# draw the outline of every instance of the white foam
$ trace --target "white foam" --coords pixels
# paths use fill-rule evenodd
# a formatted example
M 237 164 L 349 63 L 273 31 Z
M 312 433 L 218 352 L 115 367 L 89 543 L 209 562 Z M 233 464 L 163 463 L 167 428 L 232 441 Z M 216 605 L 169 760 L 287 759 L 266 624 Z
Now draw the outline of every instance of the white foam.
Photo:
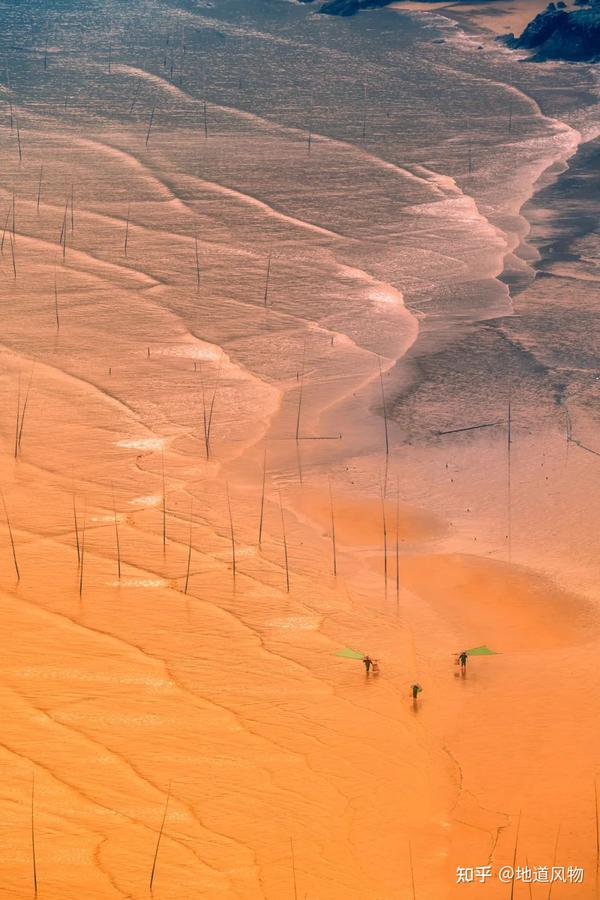
M 126 439 L 116 442 L 116 446 L 128 449 L 133 449 L 157 451 L 164 448 L 166 441 L 162 438 L 140 438 L 136 439 Z

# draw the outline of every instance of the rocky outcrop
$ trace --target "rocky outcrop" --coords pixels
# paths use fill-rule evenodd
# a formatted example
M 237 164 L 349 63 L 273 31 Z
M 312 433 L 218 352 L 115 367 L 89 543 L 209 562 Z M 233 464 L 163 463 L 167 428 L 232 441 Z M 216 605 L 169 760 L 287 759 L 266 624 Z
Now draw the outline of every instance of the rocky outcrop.
M 511 34 L 505 39 L 507 44 L 514 48 L 535 50 L 534 59 L 538 61 L 553 59 L 593 62 L 600 60 L 600 0 L 592 0 L 591 5 L 569 11 L 561 4 L 550 3 L 545 11 L 537 15 L 518 38 Z
M 350 16 L 354 15 L 362 10 L 386 7 L 394 0 L 328 0 L 322 4 L 318 11 L 324 14 L 339 16 Z M 313 2 L 313 0 L 298 0 L 303 3 Z

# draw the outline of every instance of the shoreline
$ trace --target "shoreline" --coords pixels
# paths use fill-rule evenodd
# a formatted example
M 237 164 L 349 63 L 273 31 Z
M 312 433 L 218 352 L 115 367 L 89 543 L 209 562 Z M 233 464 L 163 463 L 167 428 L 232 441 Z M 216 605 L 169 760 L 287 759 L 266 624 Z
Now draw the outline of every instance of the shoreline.
M 228 113 L 223 96 L 208 111 L 210 134 L 155 128 L 147 151 L 150 109 L 117 134 L 120 156 L 89 145 L 72 155 L 55 143 L 55 155 L 64 167 L 45 192 L 56 201 L 36 212 L 35 191 L 45 145 L 28 134 L 27 156 L 15 171 L 29 176 L 18 196 L 15 285 L 8 256 L 7 323 L 2 468 L 20 572 L 13 571 L 6 527 L 0 598 L 11 635 L 1 661 L 7 712 L 5 801 L 6 867 L 14 893 L 22 892 L 30 863 L 30 813 L 31 769 L 36 775 L 35 817 L 45 898 L 86 897 L 147 896 L 152 854 L 164 824 L 155 889 L 161 900 L 205 893 L 212 898 L 307 897 L 402 900 L 411 893 L 410 845 L 418 896 L 458 898 L 454 866 L 512 861 L 517 810 L 523 808 L 522 844 L 534 864 L 551 863 L 555 823 L 564 822 L 562 851 L 581 862 L 570 818 L 581 821 L 577 836 L 587 841 L 589 767 L 569 724 L 575 713 L 594 739 L 586 693 L 597 690 L 595 612 L 576 590 L 567 591 L 523 563 L 524 504 L 543 495 L 540 522 L 552 521 L 553 497 L 565 480 L 563 444 L 528 445 L 523 413 L 541 404 L 522 361 L 501 354 L 501 366 L 525 374 L 514 393 L 513 510 L 507 510 L 506 437 L 502 429 L 478 440 L 414 440 L 389 420 L 390 456 L 379 410 L 390 409 L 395 372 L 387 371 L 385 355 L 397 352 L 402 367 L 422 338 L 392 285 L 401 279 L 400 250 L 410 256 L 413 292 L 427 293 L 428 266 L 448 290 L 432 317 L 459 329 L 487 284 L 503 248 L 446 174 L 418 178 L 379 158 L 380 145 L 365 148 L 354 130 L 320 143 L 309 161 L 297 120 L 293 134 L 263 117 Z M 416 404 L 416 425 L 434 427 L 457 410 L 504 417 L 504 383 L 492 368 L 484 324 L 431 383 L 436 416 Z M 64 267 L 52 267 L 61 222 L 65 169 L 76 185 Z M 453 666 L 453 653 L 487 641 L 499 653 L 490 660 L 473 660 L 463 680 Z M 360 664 L 335 657 L 346 644 L 382 660 L 381 677 L 366 676 Z M 471 403 L 464 389 L 472 360 L 481 363 L 481 404 Z M 352 224 L 365 203 L 371 206 L 349 241 L 331 248 L 338 222 Z M 17 459 L 13 442 L 31 377 L 33 388 Z M 315 440 L 326 427 L 349 422 L 341 444 Z M 90 244 L 104 251 L 81 272 L 71 261 Z M 447 239 L 431 207 L 437 198 L 456 229 Z M 69 374 L 31 370 L 29 359 L 38 356 Z M 526 135 L 548 136 L 527 106 Z M 416 679 L 425 686 L 418 706 L 411 706 L 409 688 Z M 451 300 L 471 289 L 471 308 L 454 310 Z M 448 169 L 465 161 L 460 147 L 444 159 Z M 166 67 L 162 31 L 154 68 Z M 345 94 L 349 121 L 356 120 L 356 98 Z M 512 515 L 513 557 L 506 539 L 506 515 Z M 51 235 L 32 247 L 21 232 Z M 127 253 L 122 241 L 133 197 Z M 96 216 L 109 196 L 112 217 Z M 52 318 L 54 299 L 61 316 L 60 334 Z M 105 181 L 85 181 L 94 165 Z M 439 256 L 420 253 L 439 240 Z M 206 57 L 205 33 L 195 47 Z M 267 162 L 268 182 L 255 175 Z

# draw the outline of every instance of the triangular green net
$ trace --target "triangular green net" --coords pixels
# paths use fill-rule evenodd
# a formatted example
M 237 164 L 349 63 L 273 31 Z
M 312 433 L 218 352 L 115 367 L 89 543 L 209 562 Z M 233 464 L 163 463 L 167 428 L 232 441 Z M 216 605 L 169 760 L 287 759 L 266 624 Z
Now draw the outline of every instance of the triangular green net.
M 346 647 L 336 653 L 335 655 L 340 657 L 359 660 L 364 660 L 364 654 L 354 650 L 352 648 Z
M 485 645 L 482 645 L 465 651 L 469 656 L 488 655 L 497 655 L 495 651 L 492 650 Z

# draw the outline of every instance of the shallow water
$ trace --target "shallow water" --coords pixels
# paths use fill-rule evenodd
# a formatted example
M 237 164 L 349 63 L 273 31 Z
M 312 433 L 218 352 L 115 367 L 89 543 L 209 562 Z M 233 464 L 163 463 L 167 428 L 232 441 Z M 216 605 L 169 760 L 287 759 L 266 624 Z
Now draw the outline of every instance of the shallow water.
M 283 1 L 55 3 L 3 4 L 4 106 L 1 149 L 3 327 L 1 376 L 3 479 L 17 556 L 5 535 L 0 602 L 15 639 L 4 648 L 2 690 L 10 723 L 2 743 L 7 773 L 3 833 L 9 896 L 30 896 L 29 796 L 35 767 L 40 878 L 46 896 L 145 896 L 166 794 L 170 796 L 155 896 L 281 897 L 293 891 L 292 852 L 300 891 L 312 897 L 404 897 L 409 889 L 408 840 L 413 844 L 419 887 L 432 897 L 452 895 L 451 866 L 467 852 L 479 861 L 510 858 L 517 799 L 524 804 L 524 831 L 533 853 L 552 843 L 536 811 L 545 803 L 553 828 L 566 809 L 562 788 L 551 798 L 534 782 L 536 735 L 523 719 L 518 746 L 528 766 L 517 766 L 489 709 L 511 709 L 514 678 L 524 678 L 536 703 L 536 664 L 544 667 L 546 704 L 567 647 L 595 639 L 595 613 L 530 572 L 512 571 L 508 557 L 592 595 L 596 538 L 572 546 L 580 503 L 596 506 L 592 458 L 564 466 L 564 410 L 555 400 L 557 373 L 565 364 L 548 311 L 554 286 L 534 287 L 540 314 L 514 316 L 507 283 L 530 284 L 534 253 L 522 244 L 529 225 L 519 213 L 539 176 L 560 171 L 581 137 L 593 137 L 598 107 L 590 67 L 531 66 L 439 14 L 384 12 L 336 21 Z M 446 671 L 457 644 L 481 642 L 484 629 L 507 653 L 456 690 Z M 382 659 L 384 678 L 368 680 L 332 656 L 345 643 L 370 649 Z M 505 420 L 509 386 L 515 405 L 513 482 L 508 490 Z M 490 418 L 500 427 L 443 443 L 435 432 Z M 407 706 L 408 684 L 418 675 L 430 692 L 421 716 Z M 571 803 L 585 811 L 589 759 L 575 746 L 581 766 Z M 593 337 L 573 292 L 570 341 Z M 549 783 L 561 786 L 568 760 L 545 750 Z M 334 578 L 331 533 L 337 525 L 339 575 Z M 495 752 L 474 740 L 483 721 Z M 553 611 L 551 622 L 536 600 L 543 594 Z M 594 256 L 594 238 L 587 235 L 581 249 Z M 582 678 L 590 659 L 582 653 L 576 671 Z M 512 640 L 507 616 L 524 638 Z M 545 340 L 543 360 L 531 350 Z

